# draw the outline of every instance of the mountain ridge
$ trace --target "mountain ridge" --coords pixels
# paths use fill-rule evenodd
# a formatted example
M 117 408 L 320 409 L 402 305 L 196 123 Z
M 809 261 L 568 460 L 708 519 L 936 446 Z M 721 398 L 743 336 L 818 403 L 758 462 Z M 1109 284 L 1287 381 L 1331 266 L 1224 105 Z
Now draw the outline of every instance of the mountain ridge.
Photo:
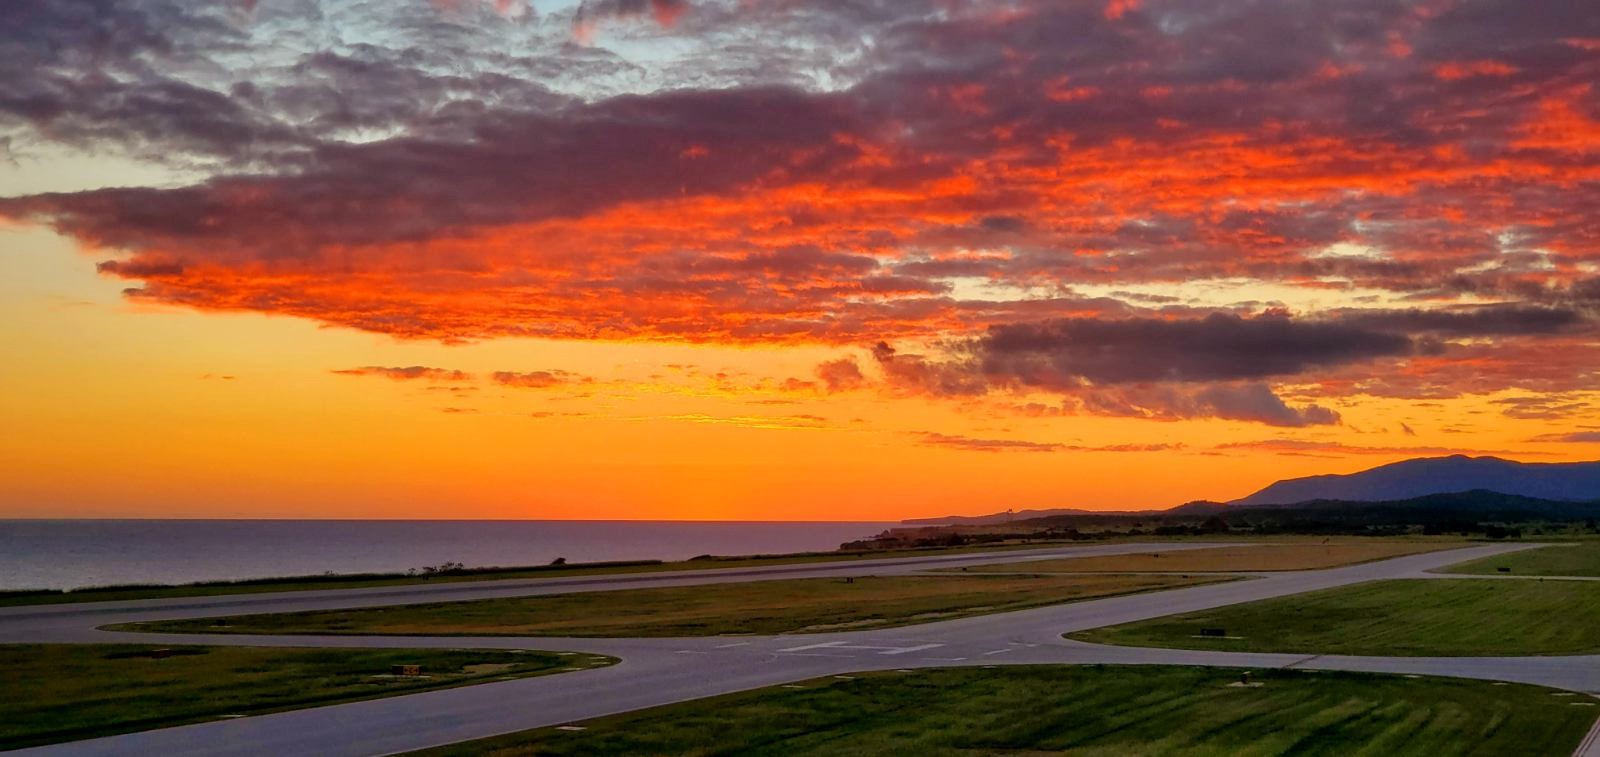
M 953 515 L 902 520 L 908 526 L 965 525 L 993 525 L 1058 516 L 1132 516 L 1213 515 L 1259 507 L 1358 507 L 1364 503 L 1393 504 L 1443 495 L 1491 494 L 1557 503 L 1586 503 L 1600 500 L 1600 461 L 1565 463 L 1526 463 L 1489 456 L 1452 455 L 1399 461 L 1348 474 L 1326 474 L 1279 480 L 1247 496 L 1224 503 L 1200 499 L 1166 509 L 1098 511 L 1075 508 L 1043 508 L 970 516 Z
M 1488 456 L 1476 457 L 1455 455 L 1446 457 L 1416 458 L 1388 464 L 1349 474 L 1327 474 L 1280 480 L 1244 497 L 1228 502 L 1228 506 L 1290 505 L 1315 500 L 1331 500 L 1351 502 L 1406 500 L 1430 495 L 1479 490 L 1546 500 L 1582 501 L 1600 498 L 1600 462 L 1554 463 L 1526 463 Z

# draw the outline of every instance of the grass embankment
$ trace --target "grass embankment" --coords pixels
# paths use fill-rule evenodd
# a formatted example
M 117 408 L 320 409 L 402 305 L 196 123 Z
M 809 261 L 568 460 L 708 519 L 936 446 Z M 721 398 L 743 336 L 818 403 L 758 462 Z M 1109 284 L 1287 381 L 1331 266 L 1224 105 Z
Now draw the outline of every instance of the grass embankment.
M 1090 757 L 1133 755 L 1423 755 L 1427 757 L 1521 754 L 1565 755 L 1572 752 L 1595 717 L 1597 707 L 1571 706 L 1577 700 L 1540 687 L 1447 679 L 1266 670 L 1252 676 L 1260 687 L 1230 687 L 1239 671 L 1168 667 L 1039 666 L 991 670 L 959 669 L 862 674 L 846 680 L 832 678 L 806 682 L 801 689 L 772 688 L 583 722 L 583 731 L 536 730 L 428 751 L 430 757 L 546 755 L 710 754 L 811 755 L 944 755 L 1068 753 Z
M 167 646 L 170 657 L 151 656 L 156 647 L 142 645 L 0 645 L 0 668 L 6 672 L 5 696 L 0 698 L 0 750 L 240 716 L 556 672 L 571 667 L 591 667 L 615 663 L 613 658 L 528 651 L 318 649 Z M 392 664 L 421 664 L 423 677 L 390 676 Z
M 1600 577 L 1600 542 L 1584 541 L 1572 544 L 1521 551 L 1464 563 L 1451 567 L 1445 572 L 1468 574 L 1500 574 L 1500 568 L 1507 568 L 1510 575 Z
M 1086 545 L 1082 541 L 1033 539 L 952 547 L 924 547 L 888 550 L 848 551 L 740 556 L 703 556 L 687 560 L 666 562 L 657 560 L 556 564 L 537 566 L 472 568 L 431 574 L 336 574 L 205 582 L 177 585 L 147 585 L 92 587 L 70 590 L 36 590 L 0 591 L 0 606 L 34 605 L 296 591 L 364 588 L 462 582 L 564 578 L 580 576 L 748 568 L 846 561 L 862 561 L 979 552 L 1035 549 Z
M 1587 582 L 1414 579 L 1383 581 L 1250 603 L 1071 634 L 1071 638 L 1109 644 L 1215 650 L 1399 656 L 1491 656 L 1580 654 L 1600 651 L 1600 583 Z M 1226 638 L 1200 637 L 1200 628 L 1223 628 Z
M 1219 572 L 1234 571 L 1284 571 L 1321 569 L 1467 546 L 1467 542 L 1362 540 L 1327 544 L 1304 543 L 1230 547 L 1022 562 L 973 567 L 970 571 L 993 572 L 1016 571 L 1043 572 L 1111 572 L 1134 571 Z
M 214 618 L 126 624 L 118 630 L 187 632 L 424 635 L 671 636 L 813 632 L 895 626 L 1217 581 L 1217 577 L 977 575 L 862 577 L 848 583 L 843 579 L 802 579 L 657 588 L 400 606 L 387 608 L 252 615 L 224 619 L 225 627 Z

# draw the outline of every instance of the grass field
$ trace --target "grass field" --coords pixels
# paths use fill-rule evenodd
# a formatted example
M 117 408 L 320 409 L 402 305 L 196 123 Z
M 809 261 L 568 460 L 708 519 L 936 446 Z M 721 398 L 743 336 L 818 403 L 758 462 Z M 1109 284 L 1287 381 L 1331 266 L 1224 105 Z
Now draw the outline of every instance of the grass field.
M 1167 667 L 1038 666 L 985 670 L 972 668 L 871 674 L 806 682 L 800 689 L 771 688 L 584 722 L 585 731 L 537 730 L 430 751 L 431 757 L 545 755 L 848 755 L 858 756 L 1034 754 L 1066 752 L 1083 757 L 1121 757 L 1125 755 L 1364 755 L 1368 756 L 1569 755 L 1596 716 L 1597 707 L 1571 706 L 1575 700 L 1538 687 L 1446 679 L 1351 674 L 1262 671 L 1253 676 L 1259 687 L 1229 687 L 1239 671 Z
M 845 579 L 805 579 L 614 591 L 336 611 L 240 616 L 218 627 L 215 618 L 130 624 L 121 630 L 257 633 L 316 633 L 428 635 L 682 636 L 730 634 L 768 634 L 886 627 L 1215 581 L 1215 577 L 1143 576 L 1033 576 L 963 575 L 863 577 L 846 584 Z
M 226 647 L 165 647 L 171 654 L 161 659 L 150 654 L 157 647 L 136 645 L 0 645 L 0 665 L 5 672 L 4 697 L 0 697 L 0 750 L 243 715 L 247 715 L 556 672 L 566 668 L 613 664 L 615 659 L 586 655 L 561 656 L 546 652 L 260 648 Z M 391 664 L 421 664 L 423 677 L 390 677 Z
M 746 568 L 847 561 L 869 565 L 874 560 L 981 552 L 996 552 L 1089 545 L 1079 541 L 1034 539 L 1023 542 L 1008 542 L 949 547 L 934 547 L 885 550 L 745 556 L 711 556 L 679 561 L 635 561 L 627 564 L 583 563 L 505 568 L 474 568 L 462 572 L 431 575 L 338 575 L 290 577 L 162 586 L 94 587 L 69 591 L 0 591 L 0 607 L 12 606 L 295 591 L 344 589 L 482 581 L 548 579 L 583 576 Z M 1174 537 L 1137 540 L 1183 542 L 1194 537 Z M 1124 543 L 1126 539 L 1108 539 L 1093 544 Z
M 682 561 L 635 561 L 621 564 L 585 563 L 471 570 L 431 575 L 338 575 L 273 578 L 234 582 L 213 582 L 163 586 L 93 587 L 69 591 L 0 591 L 0 607 L 9 606 L 276 592 L 360 588 L 482 581 L 544 579 L 581 576 L 760 567 L 776 565 L 900 558 L 936 554 L 1060 546 L 1064 543 L 1034 543 L 1023 545 L 1014 544 L 877 551 L 696 558 Z
M 1282 571 L 1319 569 L 1466 546 L 1466 542 L 1442 541 L 1385 541 L 1364 540 L 1352 542 L 1272 544 L 1063 559 L 1002 564 L 970 568 L 978 572 L 1026 571 L 1033 572 L 1097 572 L 1152 571 L 1207 572 L 1234 571 Z
M 1582 541 L 1569 545 L 1555 546 L 1516 552 L 1496 557 L 1473 561 L 1450 567 L 1446 572 L 1472 574 L 1497 574 L 1502 566 L 1508 568 L 1511 575 L 1547 576 L 1578 576 L 1595 577 L 1600 576 L 1600 541 Z
M 1250 603 L 1071 634 L 1071 638 L 1111 644 L 1221 650 L 1405 656 L 1485 656 L 1574 654 L 1600 651 L 1600 582 L 1413 579 L 1376 582 Z M 1228 638 L 1199 637 L 1202 627 L 1223 628 Z

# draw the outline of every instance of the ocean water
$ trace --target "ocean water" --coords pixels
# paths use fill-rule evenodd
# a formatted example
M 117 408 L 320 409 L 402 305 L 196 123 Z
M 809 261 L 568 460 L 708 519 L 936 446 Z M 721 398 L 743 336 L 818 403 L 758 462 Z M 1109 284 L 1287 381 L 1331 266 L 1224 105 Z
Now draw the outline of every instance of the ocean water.
M 561 556 L 572 562 L 647 559 L 677 560 L 704 554 L 737 555 L 831 550 L 848 541 L 872 535 L 894 524 L 861 522 L 500 521 L 173 520 L 0 520 L 0 590 L 73 588 L 134 583 L 169 583 L 338 573 L 391 572 L 456 561 L 469 567 L 541 565 Z

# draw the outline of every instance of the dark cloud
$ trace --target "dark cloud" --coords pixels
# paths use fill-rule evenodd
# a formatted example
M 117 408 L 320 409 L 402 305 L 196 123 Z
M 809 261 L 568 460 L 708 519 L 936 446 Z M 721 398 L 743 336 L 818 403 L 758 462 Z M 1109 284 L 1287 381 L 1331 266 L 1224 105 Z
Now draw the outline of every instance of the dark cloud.
M 924 445 L 965 451 L 988 452 L 1043 452 L 1066 451 L 1118 453 L 1143 452 L 1163 452 L 1183 449 L 1185 445 L 1164 443 L 1140 444 L 1122 444 L 1089 446 L 1071 444 L 1043 443 L 1015 440 L 987 439 L 925 431 L 918 432 L 919 442 Z
M 921 432 L 920 443 L 926 445 L 968 451 L 993 452 L 1013 451 L 1032 452 L 1051 452 L 1061 450 L 1064 445 L 1049 443 L 1039 443 L 1016 440 L 983 439 L 970 437 L 949 435 L 933 432 Z
M 421 241 L 469 228 L 579 215 L 624 202 L 729 190 L 757 178 L 783 162 L 799 173 L 854 156 L 854 148 L 828 143 L 832 132 L 849 128 L 827 99 L 778 88 L 733 92 L 677 92 L 648 97 L 621 97 L 548 115 L 503 112 L 482 115 L 471 141 L 399 138 L 364 145 L 320 144 L 310 167 L 282 177 L 232 176 L 180 189 L 119 188 L 0 199 L 0 215 L 47 223 L 66 233 L 126 250 L 182 250 L 195 257 L 269 260 L 285 258 L 313 259 L 325 246 Z M 685 171 L 684 145 L 716 145 L 714 166 Z M 741 125 L 769 120 L 773 124 L 755 135 Z
M 1221 385 L 1209 387 L 1195 394 L 1195 398 L 1210 415 L 1223 419 L 1259 422 L 1267 425 L 1290 427 L 1337 424 L 1341 418 L 1337 412 L 1315 405 L 1293 408 L 1288 405 L 1264 384 L 1245 384 L 1241 385 Z
M 1579 432 L 1557 433 L 1540 435 L 1527 440 L 1536 443 L 1556 442 L 1561 443 L 1600 443 L 1600 431 L 1577 431 Z
M 397 367 L 368 366 L 357 368 L 334 370 L 333 374 L 355 376 L 376 376 L 398 381 L 413 380 L 420 380 L 444 382 L 459 382 L 473 380 L 472 374 L 458 370 L 419 366 Z
M 815 368 L 815 373 L 830 393 L 858 389 L 866 385 L 866 379 L 855 359 L 847 357 L 821 363 Z
M 490 377 L 494 382 L 502 385 L 520 388 L 543 389 L 576 384 L 593 383 L 592 377 L 561 370 L 541 370 L 529 372 L 496 371 Z
M 1479 449 L 1425 446 L 1362 446 L 1329 441 L 1290 439 L 1267 439 L 1262 440 L 1221 444 L 1212 449 L 1224 451 L 1234 450 L 1265 451 L 1285 455 L 1323 454 L 1342 455 L 1374 455 L 1400 457 L 1405 456 L 1480 455 L 1533 455 L 1538 453 L 1497 449 Z
M 1600 410 L 1593 397 L 1578 393 L 1555 393 L 1533 396 L 1504 397 L 1495 399 L 1490 402 L 1501 408 L 1501 413 L 1507 417 L 1526 420 L 1561 420 L 1578 418 L 1595 417 Z
M 1485 305 L 1471 307 L 1434 310 L 1423 309 L 1348 311 L 1340 314 L 1340 320 L 1350 325 L 1380 330 L 1410 333 L 1424 332 L 1454 336 L 1540 335 L 1558 333 L 1582 326 L 1592 327 L 1580 313 L 1574 310 L 1550 307 L 1521 305 Z
M 969 398 L 1003 390 L 1071 393 L 1077 410 L 1147 417 L 1232 417 L 1290 426 L 1336 422 L 1331 409 L 1285 403 L 1268 381 L 1317 382 L 1319 393 L 1438 397 L 1516 389 L 1559 393 L 1596 388 L 1592 344 L 1600 297 L 1593 81 L 1600 77 L 1600 17 L 1583 3 L 1498 0 L 1422 7 L 1384 0 L 1183 3 L 896 0 L 833 3 L 598 0 L 536 18 L 514 3 L 193 4 L 162 0 L 61 0 L 0 7 L 0 69 L 29 73 L 0 79 L 0 141 L 9 155 L 64 150 L 158 161 L 195 181 L 0 198 L 0 218 L 48 225 L 109 257 L 100 272 L 130 282 L 129 297 L 202 310 L 274 313 L 401 337 L 453 341 L 501 337 L 862 344 L 883 340 L 872 361 L 900 391 Z M 1275 303 L 1239 303 L 1285 289 L 1314 290 L 1325 308 L 1296 318 L 1240 315 Z M 571 30 L 610 22 L 629 45 L 573 44 Z M 834 391 L 859 380 L 837 365 L 820 381 Z
M 1248 318 L 1221 313 L 1194 320 L 1127 319 L 1123 320 L 1067 319 L 993 327 L 970 346 L 985 375 L 1029 387 L 1053 389 L 1130 383 L 1226 381 L 1296 375 L 1311 369 L 1410 353 L 1415 347 L 1408 337 L 1339 322 L 1295 319 L 1271 314 Z

